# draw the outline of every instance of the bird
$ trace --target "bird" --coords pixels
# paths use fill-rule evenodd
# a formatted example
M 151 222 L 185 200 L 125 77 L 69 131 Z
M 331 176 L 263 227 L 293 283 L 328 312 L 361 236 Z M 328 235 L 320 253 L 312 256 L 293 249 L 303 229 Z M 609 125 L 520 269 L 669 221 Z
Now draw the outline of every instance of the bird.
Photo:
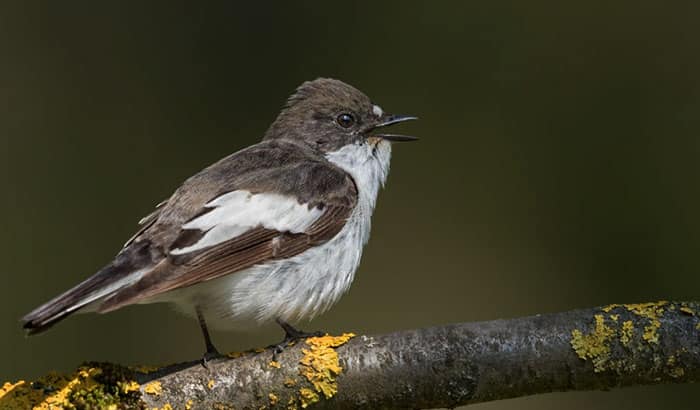
M 107 313 L 128 305 L 166 302 L 198 320 L 206 349 L 203 360 L 221 356 L 210 337 L 209 328 L 236 329 L 272 322 L 279 324 L 285 332 L 284 340 L 277 346 L 315 334 L 303 332 L 292 325 L 327 311 L 350 288 L 370 234 L 371 220 L 379 190 L 387 180 L 393 143 L 415 141 L 416 137 L 381 132 L 388 126 L 418 118 L 413 116 L 388 114 L 357 88 L 336 79 L 320 78 L 302 83 L 288 99 L 259 142 L 227 156 L 184 181 L 168 199 L 158 204 L 152 213 L 140 220 L 138 230 L 124 245 L 111 262 L 77 285 L 33 310 L 20 320 L 28 335 L 42 332 L 75 312 Z

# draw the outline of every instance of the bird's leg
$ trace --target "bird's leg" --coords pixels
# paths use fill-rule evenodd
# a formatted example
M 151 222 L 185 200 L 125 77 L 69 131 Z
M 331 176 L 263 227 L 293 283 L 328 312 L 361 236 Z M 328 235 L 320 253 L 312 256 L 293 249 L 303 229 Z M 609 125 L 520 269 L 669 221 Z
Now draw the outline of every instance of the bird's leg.
M 205 341 L 206 351 L 202 358 L 202 365 L 206 368 L 208 368 L 208 361 L 211 360 L 222 357 L 222 356 L 213 344 L 203 315 L 200 308 L 196 307 L 197 316 L 202 333 Z
M 320 337 L 325 335 L 325 333 L 320 331 L 314 332 L 306 332 L 299 330 L 295 328 L 291 325 L 281 319 L 277 318 L 276 321 L 282 328 L 285 332 L 285 336 L 283 341 L 274 346 L 273 355 L 273 360 L 277 361 L 276 360 L 278 354 L 282 353 L 286 346 L 301 339 L 305 339 L 311 337 Z

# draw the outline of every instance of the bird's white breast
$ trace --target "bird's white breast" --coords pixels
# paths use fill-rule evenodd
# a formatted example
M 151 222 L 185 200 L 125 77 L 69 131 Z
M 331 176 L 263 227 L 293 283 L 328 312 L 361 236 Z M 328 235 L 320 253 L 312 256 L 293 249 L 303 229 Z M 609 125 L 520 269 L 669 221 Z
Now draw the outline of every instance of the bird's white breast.
M 366 142 L 346 146 L 337 151 L 327 154 L 327 159 L 343 169 L 353 177 L 358 189 L 358 202 L 345 225 L 337 235 L 327 242 L 288 259 L 276 260 L 182 290 L 175 301 L 189 313 L 192 305 L 199 305 L 210 325 L 221 328 L 245 327 L 254 322 L 264 322 L 279 318 L 286 321 L 295 321 L 312 318 L 330 308 L 350 287 L 361 258 L 363 247 L 369 239 L 371 220 L 379 188 L 385 183 L 388 174 L 391 149 L 390 143 L 380 140 L 374 145 Z

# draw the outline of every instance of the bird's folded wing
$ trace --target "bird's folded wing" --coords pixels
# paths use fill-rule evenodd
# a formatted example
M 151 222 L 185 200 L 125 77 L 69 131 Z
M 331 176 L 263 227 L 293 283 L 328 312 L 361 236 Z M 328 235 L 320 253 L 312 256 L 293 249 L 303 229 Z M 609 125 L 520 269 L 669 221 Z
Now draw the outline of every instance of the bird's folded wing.
M 238 189 L 218 195 L 210 200 L 192 217 L 180 226 L 174 239 L 163 245 L 163 260 L 139 281 L 107 298 L 100 307 L 99 311 L 110 311 L 125 305 L 135 303 L 175 289 L 191 286 L 259 264 L 296 255 L 331 239 L 342 229 L 355 206 L 357 201 L 357 188 L 349 175 L 329 164 L 310 163 L 306 165 L 298 163 L 293 166 L 298 171 L 300 167 L 317 168 L 308 172 L 295 172 L 302 180 L 289 180 L 293 185 L 264 190 L 265 182 L 259 174 L 255 180 L 255 187 L 246 189 L 244 184 Z M 266 177 L 278 182 L 277 172 L 285 172 L 283 168 L 276 172 L 267 173 Z M 157 231 L 159 222 L 155 222 L 152 229 Z M 318 178 L 319 171 L 323 177 Z

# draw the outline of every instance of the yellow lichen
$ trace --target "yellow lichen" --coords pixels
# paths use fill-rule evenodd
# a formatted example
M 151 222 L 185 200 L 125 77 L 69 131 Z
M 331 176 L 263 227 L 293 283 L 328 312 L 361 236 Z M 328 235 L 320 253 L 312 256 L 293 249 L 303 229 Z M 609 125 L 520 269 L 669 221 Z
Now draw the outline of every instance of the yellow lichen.
M 287 410 L 297 410 L 298 406 L 297 405 L 297 399 L 295 396 L 291 396 L 288 401 L 287 404 Z
M 14 383 L 6 382 L 3 385 L 0 389 L 0 404 L 9 409 L 7 410 L 14 409 L 29 408 L 34 401 L 23 400 L 26 398 L 25 394 L 32 391 L 27 389 L 25 380 L 21 380 Z
M 14 383 L 5 383 L 0 390 L 0 407 L 10 409 L 58 409 L 71 406 L 70 399 L 74 394 L 89 392 L 101 385 L 94 378 L 102 373 L 102 369 L 91 367 L 81 367 L 74 373 L 67 375 L 62 375 L 55 373 L 50 373 L 35 382 L 29 383 L 22 381 Z
M 158 408 L 158 407 L 153 408 L 153 410 L 173 410 L 173 406 L 168 403 L 167 403 L 162 407 Z
M 299 390 L 301 403 L 302 408 L 306 408 L 306 407 L 319 401 L 320 399 L 319 395 L 315 391 L 308 388 L 302 388 Z
M 270 361 L 268 365 L 271 367 L 276 368 L 281 368 L 281 364 L 278 362 L 273 360 L 271 361 Z
M 295 386 L 297 382 L 295 379 L 291 378 L 286 378 L 283 383 L 285 387 L 291 387 Z
M 0 389 L 0 409 L 6 410 L 23 409 L 64 409 L 89 408 L 112 409 L 132 407 L 139 401 L 140 392 L 132 389 L 134 382 L 130 380 L 131 372 L 127 369 L 116 365 L 104 364 L 99 366 L 84 366 L 69 374 L 60 374 L 52 372 L 33 382 L 20 381 L 15 383 L 4 383 Z
M 214 388 L 215 384 L 215 381 L 212 379 L 210 379 L 207 384 L 207 386 L 210 390 Z
M 606 365 L 609 359 L 611 350 L 610 343 L 616 332 L 610 327 L 605 324 L 605 319 L 603 315 L 595 315 L 595 327 L 590 334 L 584 335 L 580 330 L 576 329 L 572 331 L 572 338 L 570 343 L 577 354 L 582 360 L 590 359 L 593 364 L 595 372 L 601 372 L 606 370 Z
M 0 399 L 1 399 L 10 392 L 17 387 L 22 385 L 26 382 L 23 380 L 21 380 L 15 383 L 5 382 L 2 388 L 0 388 Z
M 278 402 L 279 400 L 277 396 L 273 393 L 269 393 L 268 396 L 270 403 L 271 406 L 275 406 Z
M 154 381 L 144 386 L 143 391 L 148 394 L 151 395 L 160 395 L 162 392 L 162 386 L 160 382 L 156 381 Z
M 612 345 L 617 335 L 621 345 L 627 348 L 631 348 L 635 330 L 635 320 L 624 320 L 618 330 L 614 323 L 619 323 L 622 311 L 618 310 L 614 314 L 604 315 L 595 315 L 595 327 L 589 334 L 584 334 L 579 330 L 573 330 L 571 344 L 578 356 L 585 360 L 591 360 L 594 366 L 594 371 L 599 372 L 609 370 L 619 372 L 629 372 L 634 370 L 634 364 L 624 359 L 612 360 Z M 651 345 L 658 345 L 660 341 L 661 320 L 666 309 L 670 310 L 675 306 L 666 301 L 648 303 L 632 304 L 611 304 L 600 309 L 604 312 L 609 314 L 615 309 L 624 309 L 633 314 L 644 319 L 645 325 L 640 331 L 643 340 Z M 669 364 L 669 373 L 674 377 L 679 377 L 684 373 L 682 368 Z M 693 310 L 688 306 L 684 304 L 677 309 L 687 314 L 694 314 Z M 663 364 L 660 357 L 655 355 L 653 360 L 659 360 L 659 365 Z M 606 324 L 606 315 L 610 321 Z
M 145 365 L 141 365 L 137 366 L 133 366 L 129 368 L 140 373 L 142 373 L 146 374 L 160 370 L 161 367 Z
M 687 306 L 683 306 L 679 308 L 680 311 L 687 314 L 691 315 L 695 315 L 696 313 L 694 310 Z
M 338 353 L 333 349 L 346 343 L 355 335 L 351 333 L 347 333 L 340 336 L 330 336 L 314 337 L 306 339 L 306 343 L 311 349 L 301 349 L 304 355 L 300 362 L 300 374 L 306 378 L 312 385 L 315 391 L 303 387 L 300 392 L 303 408 L 312 402 L 318 401 L 319 397 L 317 393 L 322 393 L 326 399 L 333 397 L 337 392 L 337 387 L 336 376 L 340 374 L 343 370 L 339 363 Z
M 622 344 L 626 347 L 628 347 L 633 337 L 634 325 L 632 321 L 624 321 L 620 333 L 621 333 L 620 340 Z
M 669 366 L 668 374 L 673 378 L 678 378 L 683 377 L 685 373 L 684 369 L 680 366 L 676 366 L 677 362 L 676 355 L 672 355 L 668 358 L 667 363 L 668 368 Z
M 697 325 L 696 323 L 696 329 L 699 330 L 700 330 L 700 321 Z
M 664 311 L 662 307 L 669 303 L 666 301 L 661 301 L 659 302 L 637 304 L 628 304 L 624 305 L 628 310 L 636 314 L 649 320 L 649 325 L 644 328 L 643 339 L 650 343 L 659 344 L 659 336 L 657 331 L 661 326 L 659 318 L 663 316 Z
M 611 304 L 602 308 L 603 311 L 607 313 L 608 313 L 614 309 L 621 306 L 618 304 Z
M 77 375 L 67 383 L 65 387 L 61 389 L 56 393 L 48 397 L 45 401 L 49 406 L 50 409 L 52 403 L 61 405 L 65 403 L 70 393 L 74 391 L 83 390 L 89 391 L 98 384 L 93 377 L 102 374 L 102 370 L 98 368 L 84 368 L 78 370 Z
M 669 370 L 669 375 L 673 378 L 679 378 L 684 376 L 685 374 L 685 372 L 683 368 L 681 367 L 676 367 Z
M 140 388 L 140 384 L 135 381 L 131 380 L 133 381 L 123 381 L 117 382 L 117 384 L 120 390 L 124 393 L 128 393 L 138 391 Z
M 193 400 L 189 399 L 185 404 L 185 410 L 191 410 L 193 405 Z
M 658 330 L 661 326 L 660 318 L 663 316 L 664 308 L 670 302 L 664 301 L 658 301 L 660 302 L 655 302 L 635 304 L 626 304 L 622 305 L 616 304 L 609 305 L 601 309 L 605 312 L 609 312 L 618 307 L 623 307 L 636 315 L 647 319 L 650 323 L 645 328 L 642 336 L 644 340 L 655 345 L 659 343 L 659 337 Z
M 243 356 L 245 354 L 241 352 L 230 352 L 226 354 L 229 358 L 235 359 Z

